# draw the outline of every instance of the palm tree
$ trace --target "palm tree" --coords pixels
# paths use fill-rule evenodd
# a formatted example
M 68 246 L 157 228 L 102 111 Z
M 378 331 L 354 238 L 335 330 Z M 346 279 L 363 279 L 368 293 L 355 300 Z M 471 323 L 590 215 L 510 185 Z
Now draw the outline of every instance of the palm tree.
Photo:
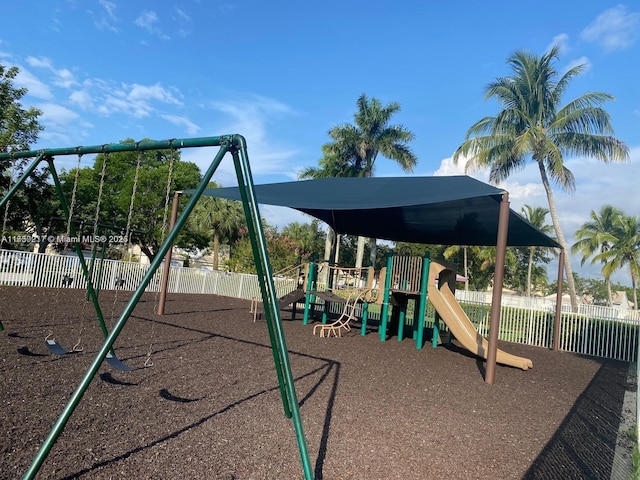
M 582 255 L 581 264 L 582 266 L 588 258 L 592 257 L 591 264 L 595 263 L 595 255 L 606 252 L 610 250 L 616 240 L 615 235 L 615 229 L 618 219 L 624 215 L 622 211 L 610 205 L 606 205 L 601 208 L 599 214 L 593 210 L 590 213 L 590 221 L 585 222 L 575 233 L 576 241 L 571 248 L 572 253 L 579 253 Z M 609 306 L 613 306 L 613 298 L 610 277 L 610 273 L 605 275 L 606 267 L 606 263 L 603 263 L 603 274 L 607 288 L 609 302 Z
M 561 107 L 561 99 L 571 80 L 584 71 L 585 65 L 574 66 L 561 75 L 552 64 L 558 59 L 559 47 L 555 46 L 541 57 L 524 51 L 518 51 L 507 61 L 513 71 L 513 75 L 496 79 L 487 86 L 485 98 L 497 98 L 503 109 L 494 117 L 485 117 L 469 128 L 464 142 L 456 151 L 453 158 L 456 163 L 462 157 L 468 158 L 466 169 L 490 167 L 489 181 L 498 183 L 508 178 L 511 174 L 524 168 L 529 161 L 533 161 L 538 167 L 546 194 L 550 212 L 558 241 L 566 252 L 567 247 L 556 208 L 550 181 L 570 192 L 575 190 L 575 178 L 564 162 L 565 155 L 577 155 L 596 158 L 604 162 L 625 161 L 629 159 L 629 149 L 624 143 L 614 137 L 609 115 L 601 106 L 605 102 L 614 98 L 609 94 L 597 92 L 586 93 Z M 564 265 L 573 309 L 577 310 L 576 290 L 569 255 L 564 255 Z
M 600 253 L 594 257 L 594 261 L 600 261 L 604 263 L 603 274 L 608 277 L 617 270 L 621 269 L 625 266 L 628 266 L 631 277 L 634 301 L 634 308 L 638 310 L 637 291 L 637 280 L 640 276 L 640 218 L 633 216 L 620 215 L 615 221 L 611 247 L 607 250 Z
M 308 168 L 301 173 L 300 178 L 319 178 L 340 176 L 359 177 L 373 177 L 375 162 L 379 154 L 396 162 L 405 172 L 412 172 L 417 162 L 417 158 L 407 144 L 414 139 L 414 134 L 402 125 L 389 125 L 393 115 L 400 111 L 400 106 L 396 101 L 385 105 L 375 98 L 368 99 L 363 93 L 356 102 L 357 109 L 354 118 L 354 124 L 344 124 L 333 127 L 329 132 L 331 141 L 323 146 L 323 157 L 319 162 L 319 168 Z M 356 266 L 361 267 L 364 248 L 364 238 L 359 239 Z M 375 264 L 375 245 L 372 241 L 371 264 Z
M 553 227 L 545 223 L 546 221 L 546 216 L 549 212 L 548 208 L 540 207 L 533 207 L 525 204 L 521 211 L 522 215 L 535 227 L 542 232 L 548 235 L 552 233 Z M 531 246 L 529 248 L 529 255 L 527 275 L 527 296 L 531 298 L 532 272 L 536 250 L 541 247 Z
M 219 266 L 219 248 L 221 240 L 233 240 L 237 235 L 240 229 L 246 225 L 246 221 L 244 211 L 241 203 L 234 201 L 211 197 L 201 197 L 189 218 L 190 225 L 197 231 L 202 232 L 205 236 L 212 235 L 213 259 L 213 269 L 217 270 Z M 219 187 L 212 181 L 207 187 L 214 188 Z

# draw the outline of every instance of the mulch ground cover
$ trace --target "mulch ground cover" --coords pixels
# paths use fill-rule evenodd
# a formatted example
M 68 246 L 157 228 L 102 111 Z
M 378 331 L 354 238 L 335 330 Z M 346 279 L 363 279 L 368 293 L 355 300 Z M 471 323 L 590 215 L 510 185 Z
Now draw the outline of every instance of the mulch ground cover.
M 394 337 L 382 343 L 373 331 L 364 337 L 356 330 L 341 338 L 319 338 L 312 335 L 312 327 L 283 313 L 283 321 L 307 442 L 316 479 L 412 479 L 435 478 L 468 479 L 610 479 L 625 392 L 635 386 L 628 384 L 628 364 L 508 343 L 499 345 L 505 351 L 532 359 L 534 368 L 528 372 L 498 365 L 495 385 L 483 382 L 484 363 L 457 346 L 417 349 L 410 338 L 400 342 Z M 302 479 L 302 470 L 293 425 L 284 417 L 265 321 L 253 321 L 249 301 L 206 295 L 169 295 L 164 317 L 153 314 L 157 296 L 145 293 L 115 344 L 118 357 L 136 370 L 124 374 L 103 364 L 36 477 L 46 479 Z M 6 330 L 0 334 L 0 479 L 21 478 L 101 345 L 102 338 L 92 305 L 84 301 L 83 291 L 0 287 L 0 318 Z M 101 292 L 101 305 L 109 329 L 128 299 L 124 292 Z M 45 348 L 44 338 L 50 333 L 69 349 L 81 337 L 84 351 L 56 357 Z M 143 367 L 150 350 L 153 366 Z

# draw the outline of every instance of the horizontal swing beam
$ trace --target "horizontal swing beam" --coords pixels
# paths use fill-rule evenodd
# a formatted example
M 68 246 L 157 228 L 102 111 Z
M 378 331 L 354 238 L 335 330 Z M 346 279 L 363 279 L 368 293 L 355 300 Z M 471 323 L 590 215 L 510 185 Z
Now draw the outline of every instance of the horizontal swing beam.
M 67 155 L 79 155 L 134 151 L 140 151 L 205 147 L 220 146 L 229 139 L 229 136 L 215 136 L 211 137 L 203 137 L 180 139 L 173 139 L 158 141 L 152 141 L 130 142 L 89 146 L 68 147 L 55 149 L 48 149 L 21 151 L 5 153 L 0 153 L 0 160 L 25 158 Z

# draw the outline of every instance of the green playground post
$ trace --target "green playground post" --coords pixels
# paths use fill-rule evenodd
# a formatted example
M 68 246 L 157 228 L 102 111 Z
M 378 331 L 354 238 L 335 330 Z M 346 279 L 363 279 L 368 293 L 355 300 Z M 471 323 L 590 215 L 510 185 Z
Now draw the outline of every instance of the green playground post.
M 406 315 L 407 303 L 403 303 L 405 304 L 399 306 L 398 323 L 398 331 L 397 338 L 400 343 L 404 339 L 404 331 L 406 320 Z
M 417 315 L 413 322 L 418 322 L 417 326 L 416 349 L 422 349 L 424 341 L 424 327 L 426 311 L 426 306 L 428 299 L 428 281 L 430 265 L 430 256 L 428 251 L 423 257 L 420 285 L 420 296 L 418 302 Z
M 381 310 L 381 314 L 379 330 L 380 339 L 383 343 L 386 339 L 386 335 L 388 319 L 389 303 L 392 270 L 393 264 L 393 253 L 391 250 L 387 257 L 387 263 L 383 295 L 383 301 Z
M 366 335 L 366 331 L 368 316 L 368 302 L 364 302 L 362 306 L 362 317 L 361 332 L 361 336 L 365 336 Z
M 303 317 L 303 324 L 307 325 L 309 320 L 311 304 L 312 300 L 312 293 L 316 271 L 317 266 L 313 260 L 310 260 L 308 272 L 305 300 L 305 307 Z

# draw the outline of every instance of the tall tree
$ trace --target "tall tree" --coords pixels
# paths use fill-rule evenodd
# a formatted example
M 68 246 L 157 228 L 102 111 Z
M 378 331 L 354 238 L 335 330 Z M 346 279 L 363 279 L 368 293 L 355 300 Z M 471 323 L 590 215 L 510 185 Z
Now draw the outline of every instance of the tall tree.
M 242 203 L 235 201 L 212 197 L 201 197 L 188 220 L 189 227 L 193 230 L 202 234 L 204 238 L 209 239 L 213 250 L 213 269 L 218 271 L 219 265 L 219 249 L 221 241 L 225 241 L 230 242 L 238 238 L 240 229 L 246 227 L 246 221 Z M 219 186 L 214 182 L 210 182 L 207 188 L 216 188 Z
M 324 243 L 324 233 L 320 228 L 319 220 L 315 219 L 310 223 L 306 223 L 294 222 L 287 225 L 282 229 L 281 236 L 286 239 L 292 240 L 296 244 L 297 248 L 296 254 L 299 256 L 308 256 L 315 253 L 319 253 Z
M 93 166 L 81 169 L 78 182 L 77 203 L 74 217 L 92 226 L 98 210 L 99 223 L 125 228 L 128 223 L 135 232 L 132 236 L 144 254 L 153 259 L 168 231 L 168 218 L 173 192 L 197 187 L 201 177 L 199 167 L 194 163 L 180 161 L 180 151 L 164 150 L 137 152 L 118 152 L 97 155 Z M 70 199 L 75 177 L 75 169 L 61 176 L 66 194 Z M 104 182 L 100 193 L 103 163 L 105 167 Z M 166 195 L 168 181 L 170 181 L 168 204 Z M 135 140 L 127 139 L 120 143 L 133 143 Z
M 36 142 L 39 134 L 43 129 L 38 120 L 42 112 L 33 107 L 27 109 L 23 108 L 21 100 L 27 92 L 27 88 L 18 88 L 13 84 L 20 70 L 16 67 L 6 67 L 0 63 L 0 152 L 21 151 L 30 149 L 32 143 Z M 49 211 L 51 206 L 48 202 L 53 191 L 47 181 L 48 175 L 47 171 L 43 169 L 37 169 L 28 179 L 25 186 L 5 208 L 0 214 L 0 221 L 3 230 L 9 228 L 15 231 L 34 233 L 45 236 L 47 219 L 41 215 L 45 210 Z M 18 160 L 2 160 L 0 164 L 0 199 L 4 196 L 14 181 L 22 172 L 27 162 Z
M 29 150 L 31 144 L 37 142 L 38 134 L 44 129 L 39 123 L 38 118 L 43 112 L 33 107 L 25 110 L 22 106 L 20 101 L 27 92 L 27 88 L 15 88 L 14 81 L 20 70 L 16 67 L 8 68 L 0 63 L 0 152 Z M 10 162 L 6 160 L 0 166 L 3 172 Z M 1 181 L 7 182 L 6 178 L 2 177 Z M 4 182 L 0 187 L 7 187 Z
M 600 253 L 593 258 L 596 261 L 604 262 L 603 273 L 605 277 L 609 276 L 614 272 L 627 266 L 631 277 L 634 302 L 634 308 L 638 310 L 637 289 L 637 281 L 640 276 L 640 217 L 621 215 L 615 220 L 611 247 L 607 250 Z
M 629 149 L 624 143 L 614 137 L 609 115 L 602 107 L 605 102 L 614 99 L 611 95 L 599 92 L 586 93 L 562 106 L 561 100 L 571 80 L 583 72 L 587 65 L 579 65 L 571 68 L 561 75 L 553 64 L 558 59 L 559 47 L 555 46 L 541 57 L 525 51 L 518 51 L 507 61 L 513 72 L 511 76 L 499 78 L 489 84 L 484 98 L 496 98 L 503 109 L 495 116 L 483 118 L 469 128 L 464 142 L 456 151 L 453 158 L 455 163 L 462 157 L 467 159 L 466 170 L 490 167 L 490 182 L 501 182 L 515 172 L 524 168 L 530 160 L 537 164 L 546 195 L 558 242 L 566 252 L 567 245 L 559 220 L 552 189 L 551 180 L 568 192 L 575 191 L 575 180 L 571 171 L 566 167 L 564 160 L 566 155 L 592 157 L 604 162 L 625 161 L 629 159 Z M 577 297 L 569 255 L 564 255 L 564 265 L 573 309 L 577 311 Z
M 546 216 L 549 212 L 548 208 L 540 207 L 533 207 L 529 205 L 524 205 L 521 212 L 525 219 L 540 231 L 548 235 L 552 233 L 553 227 L 547 224 L 546 223 Z M 527 276 L 526 287 L 527 297 L 531 297 L 531 286 L 533 285 L 532 276 L 536 251 L 542 247 L 530 246 L 527 269 Z
M 595 255 L 609 251 L 616 240 L 615 234 L 616 224 L 619 218 L 623 216 L 622 211 L 610 205 L 601 206 L 599 213 L 593 210 L 590 213 L 590 220 L 584 223 L 575 233 L 576 242 L 571 246 L 571 252 L 582 254 L 581 265 L 584 265 L 587 259 L 591 258 L 591 264 L 595 263 Z M 606 267 L 604 261 L 602 270 L 607 288 L 609 306 L 613 306 L 613 298 L 610 278 L 611 274 Z
M 365 93 L 357 99 L 353 124 L 344 124 L 333 127 L 329 132 L 330 142 L 323 146 L 323 157 L 319 162 L 319 168 L 308 168 L 301 173 L 301 178 L 320 178 L 332 176 L 371 177 L 374 173 L 375 162 L 379 154 L 386 158 L 395 161 L 405 172 L 412 172 L 417 162 L 417 158 L 408 145 L 415 135 L 402 125 L 390 125 L 393 115 L 400 111 L 400 103 L 394 102 L 384 105 L 377 98 L 368 99 Z M 364 238 L 359 239 L 356 267 L 362 266 L 362 257 L 364 250 Z M 375 239 L 373 239 L 371 251 L 371 264 L 375 264 Z

